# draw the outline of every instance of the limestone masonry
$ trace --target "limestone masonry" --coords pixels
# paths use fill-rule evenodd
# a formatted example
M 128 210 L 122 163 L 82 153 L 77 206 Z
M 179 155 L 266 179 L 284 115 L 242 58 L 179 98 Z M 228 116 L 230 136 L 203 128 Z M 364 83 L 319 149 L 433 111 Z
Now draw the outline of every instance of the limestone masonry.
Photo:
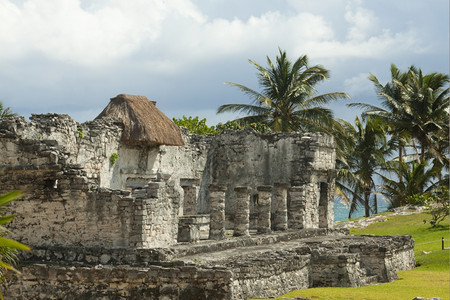
M 21 189 L 26 195 L 9 206 L 16 216 L 9 227 L 14 238 L 32 247 L 32 251 L 24 253 L 22 273 L 12 277 L 6 295 L 10 299 L 242 299 L 253 297 L 274 297 L 291 290 L 319 286 L 358 286 L 397 279 L 396 271 L 414 268 L 414 242 L 410 236 L 350 236 L 346 230 L 333 229 L 333 207 L 335 150 L 333 138 L 320 134 L 279 133 L 260 134 L 250 130 L 225 132 L 213 137 L 196 136 L 183 131 L 184 146 L 127 144 L 120 141 L 124 126 L 120 120 L 108 117 L 80 124 L 66 115 L 45 114 L 32 116 L 29 123 L 22 117 L 0 119 L 0 193 Z

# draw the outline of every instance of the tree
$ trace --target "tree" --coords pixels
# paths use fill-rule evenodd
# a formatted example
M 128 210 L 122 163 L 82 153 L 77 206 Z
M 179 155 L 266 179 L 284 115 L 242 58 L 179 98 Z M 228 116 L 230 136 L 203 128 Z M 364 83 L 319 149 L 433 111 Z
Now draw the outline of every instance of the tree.
M 438 136 L 448 124 L 449 120 L 448 115 L 449 111 L 449 88 L 443 89 L 450 81 L 449 76 L 441 73 L 431 73 L 423 76 L 421 68 L 418 70 L 411 68 L 408 73 L 408 79 L 406 84 L 398 83 L 398 85 L 401 90 L 404 103 L 407 103 L 410 109 L 406 111 L 405 117 L 410 125 L 409 130 L 410 134 L 420 145 L 420 160 L 424 160 L 427 151 L 430 157 L 435 157 L 443 162 L 442 154 L 438 152 L 436 144 L 439 140 Z
M 17 114 L 12 112 L 10 107 L 8 107 L 4 108 L 3 104 L 0 100 L 0 119 L 8 117 L 17 116 Z
M 444 145 L 448 144 L 449 100 L 449 89 L 444 87 L 449 83 L 449 76 L 441 73 L 422 74 L 422 70 L 412 66 L 406 72 L 402 72 L 392 63 L 391 68 L 391 81 L 384 85 L 372 74 L 368 77 L 374 84 L 381 101 L 382 108 L 362 103 L 352 103 L 351 106 L 358 106 L 366 109 L 362 116 L 378 116 L 384 120 L 388 133 L 392 135 L 391 145 L 396 145 L 399 153 L 398 158 L 400 168 L 397 172 L 400 182 L 404 179 L 401 166 L 408 145 L 415 150 L 417 162 L 425 159 L 432 158 L 436 160 L 435 165 L 441 169 L 449 164 L 445 153 L 449 149 Z M 418 142 L 420 151 L 416 149 Z
M 265 68 L 254 61 L 248 60 L 258 71 L 257 75 L 262 91 L 258 92 L 252 89 L 237 83 L 225 82 L 238 88 L 253 99 L 252 104 L 228 104 L 218 107 L 218 113 L 229 112 L 239 112 L 248 115 L 234 120 L 241 124 L 260 123 L 267 125 L 271 130 L 287 132 L 296 131 L 329 131 L 333 122 L 333 112 L 323 106 L 334 100 L 348 98 L 347 94 L 339 92 L 329 93 L 321 95 L 315 95 L 316 91 L 315 86 L 329 77 L 329 71 L 320 65 L 308 66 L 308 57 L 304 55 L 300 56 L 293 64 L 287 57 L 286 52 L 279 49 L 279 54 L 276 58 L 275 64 L 267 57 L 268 68 Z
M 387 163 L 387 170 L 393 172 L 398 172 L 400 169 L 400 173 L 403 177 L 401 181 L 394 180 L 385 175 L 381 175 L 382 184 L 380 187 L 380 193 L 385 196 L 391 207 L 398 207 L 407 204 L 409 198 L 418 194 L 428 193 L 434 190 L 438 185 L 438 183 L 433 183 L 433 179 L 437 176 L 436 171 L 432 168 L 427 168 L 427 162 L 423 160 L 419 162 L 413 160 L 409 162 L 392 161 Z
M 173 118 L 174 123 L 179 126 L 182 127 L 186 127 L 189 131 L 191 133 L 201 135 L 214 135 L 215 133 L 215 128 L 216 127 L 212 126 L 211 127 L 206 124 L 206 118 L 205 118 L 201 120 L 200 121 L 198 116 L 194 117 L 191 116 L 187 117 L 183 115 L 183 117 L 181 118 Z
M 359 203 L 365 207 L 365 217 L 370 216 L 370 201 L 372 197 L 374 201 L 373 211 L 377 213 L 376 185 L 374 179 L 375 176 L 384 163 L 384 157 L 388 150 L 386 144 L 386 136 L 381 119 L 374 117 L 368 117 L 364 123 L 357 117 L 354 126 L 346 121 L 342 120 L 340 122 L 345 133 L 347 142 L 345 150 L 344 161 L 338 159 L 337 164 L 338 173 L 337 182 L 338 194 L 346 199 L 350 205 L 349 218 Z
M 8 232 L 8 230 L 1 225 L 11 222 L 15 215 L 5 215 L 1 214 L 0 219 L 0 279 L 5 286 L 6 284 L 6 278 L 5 278 L 7 270 L 18 272 L 13 266 L 16 263 L 18 250 L 25 250 L 27 251 L 31 249 L 27 246 L 11 239 L 5 237 Z M 24 195 L 19 191 L 13 191 L 11 192 L 0 195 L 0 212 L 4 213 L 4 206 L 14 200 L 19 198 Z M 0 298 L 3 299 L 1 292 L 0 293 Z

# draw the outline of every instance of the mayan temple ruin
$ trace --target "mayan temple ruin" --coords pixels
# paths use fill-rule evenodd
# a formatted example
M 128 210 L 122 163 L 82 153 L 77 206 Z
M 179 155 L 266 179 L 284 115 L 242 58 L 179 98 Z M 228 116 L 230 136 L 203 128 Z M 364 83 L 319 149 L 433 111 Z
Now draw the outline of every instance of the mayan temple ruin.
M 333 229 L 334 215 L 335 148 L 333 137 L 321 134 L 277 133 L 261 134 L 252 130 L 227 131 L 215 136 L 198 136 L 178 127 L 145 97 L 120 94 L 114 98 L 95 120 L 79 124 L 68 115 L 52 114 L 32 115 L 29 122 L 22 117 L 0 119 L 0 193 L 21 189 L 26 196 L 13 202 L 8 208 L 17 216 L 9 226 L 11 237 L 31 247 L 32 251 L 22 253 L 21 275 L 12 275 L 5 297 L 11 299 L 240 299 L 278 296 L 291 290 L 322 286 L 354 287 L 398 279 L 395 271 L 415 268 L 414 241 L 410 236 L 353 236 L 343 229 Z

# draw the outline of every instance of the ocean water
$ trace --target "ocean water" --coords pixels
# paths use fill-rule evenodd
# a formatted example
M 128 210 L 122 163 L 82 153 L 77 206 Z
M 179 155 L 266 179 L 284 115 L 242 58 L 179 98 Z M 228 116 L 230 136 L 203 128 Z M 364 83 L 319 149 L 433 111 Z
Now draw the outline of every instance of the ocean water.
M 344 204 L 337 200 L 335 200 L 334 205 L 334 220 L 335 222 L 339 221 L 343 221 L 348 219 L 348 215 L 349 211 L 348 207 Z M 386 202 L 382 200 L 378 200 L 378 212 L 384 212 L 388 210 L 388 208 L 389 204 Z M 353 218 L 361 217 L 364 216 L 364 208 L 362 205 L 357 207 L 357 210 L 353 212 L 352 217 Z

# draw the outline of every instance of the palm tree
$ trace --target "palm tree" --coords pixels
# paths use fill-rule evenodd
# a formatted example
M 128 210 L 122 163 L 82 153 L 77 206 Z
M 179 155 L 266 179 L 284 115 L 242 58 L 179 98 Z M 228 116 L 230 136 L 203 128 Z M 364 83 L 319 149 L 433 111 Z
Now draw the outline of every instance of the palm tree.
M 366 217 L 370 216 L 370 200 L 373 195 L 374 204 L 373 211 L 377 213 L 376 185 L 374 179 L 377 172 L 384 165 L 384 157 L 387 153 L 386 137 L 381 118 L 371 117 L 367 118 L 365 122 L 361 122 L 357 116 L 354 126 L 344 120 L 340 120 L 348 142 L 344 152 L 345 161 L 338 160 L 337 165 L 338 174 L 336 183 L 338 195 L 346 199 L 350 206 L 349 219 L 356 208 L 358 203 L 364 205 Z
M 362 103 L 353 103 L 349 105 L 365 108 L 364 116 L 378 116 L 385 121 L 388 133 L 392 135 L 391 144 L 397 146 L 399 154 L 398 159 L 400 163 L 397 172 L 400 184 L 404 178 L 401 167 L 407 146 L 413 147 L 416 153 L 416 159 L 419 163 L 422 159 L 433 158 L 437 160 L 435 166 L 448 166 L 448 159 L 445 155 L 445 151 L 448 151 L 448 147 L 442 147 L 443 141 L 448 140 L 447 132 L 449 119 L 449 88 L 444 88 L 449 82 L 449 76 L 441 73 L 434 73 L 423 75 L 421 70 L 412 65 L 407 72 L 402 72 L 392 63 L 391 68 L 391 81 L 383 86 L 373 74 L 368 77 L 374 84 L 382 103 L 382 108 Z M 420 153 L 417 149 L 416 141 L 419 145 Z
M 10 108 L 11 107 L 8 107 L 4 108 L 3 104 L 0 100 L 0 119 L 8 117 L 16 116 L 17 114 L 12 112 Z
M 382 108 L 363 103 L 349 103 L 350 107 L 356 106 L 365 109 L 363 113 L 363 118 L 370 116 L 376 116 L 380 118 L 384 121 L 387 133 L 391 135 L 390 144 L 398 149 L 398 159 L 401 163 L 405 152 L 405 148 L 410 139 L 408 133 L 409 123 L 404 121 L 405 110 L 408 110 L 408 107 L 404 105 L 401 93 L 401 89 L 398 87 L 398 83 L 403 84 L 407 82 L 407 72 L 402 72 L 397 68 L 395 64 L 391 64 L 391 82 L 387 83 L 383 86 L 375 75 L 371 74 L 370 73 L 369 80 L 373 82 L 377 93 L 381 101 Z M 402 176 L 399 174 L 399 180 L 402 181 Z M 414 65 L 409 68 L 415 70 Z
M 421 70 L 415 70 L 411 69 L 408 73 L 408 80 L 406 84 L 399 83 L 398 85 L 402 92 L 402 98 L 409 105 L 410 109 L 405 116 L 410 123 L 409 131 L 412 137 L 420 143 L 420 160 L 424 160 L 426 152 L 432 157 L 434 157 L 442 161 L 442 155 L 438 152 L 435 138 L 442 132 L 449 122 L 448 113 L 450 100 L 449 93 L 449 88 L 443 89 L 450 81 L 449 76 L 441 73 L 434 73 L 423 75 Z
M 404 205 L 407 203 L 407 199 L 412 196 L 430 192 L 436 188 L 439 184 L 439 182 L 433 184 L 433 179 L 437 176 L 435 168 L 427 168 L 427 164 L 425 160 L 418 162 L 415 160 L 408 162 L 391 161 L 387 165 L 387 169 L 393 172 L 397 172 L 400 170 L 403 177 L 402 181 L 393 180 L 387 176 L 381 175 L 381 178 L 383 183 L 380 187 L 380 193 L 385 196 L 391 207 L 396 207 Z
M 241 124 L 256 123 L 265 124 L 274 131 L 290 132 L 295 131 L 329 131 L 333 122 L 333 112 L 323 106 L 334 100 L 348 98 L 347 94 L 338 92 L 316 95 L 315 85 L 329 77 L 329 71 L 320 65 L 308 66 L 308 59 L 306 55 L 302 55 L 293 63 L 286 57 L 286 52 L 279 49 L 279 54 L 276 58 L 276 65 L 267 57 L 268 68 L 265 68 L 254 61 L 249 60 L 258 70 L 257 78 L 263 91 L 259 92 L 237 83 L 225 82 L 238 88 L 253 99 L 252 104 L 227 104 L 219 107 L 217 113 L 230 112 L 239 112 L 248 115 L 234 120 Z

